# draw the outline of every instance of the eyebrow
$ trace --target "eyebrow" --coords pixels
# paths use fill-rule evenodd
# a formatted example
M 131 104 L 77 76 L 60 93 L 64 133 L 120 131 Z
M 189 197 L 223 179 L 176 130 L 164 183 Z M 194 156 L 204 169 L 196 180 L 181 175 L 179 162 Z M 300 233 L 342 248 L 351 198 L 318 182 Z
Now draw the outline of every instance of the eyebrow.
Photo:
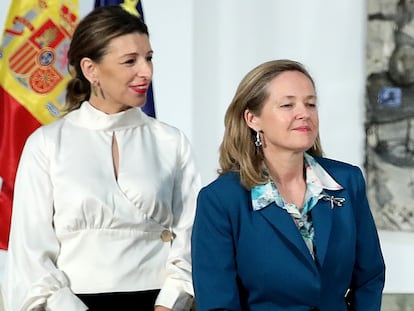
M 315 95 L 307 95 L 309 96 L 305 96 L 305 99 L 309 100 L 310 99 L 315 99 L 318 97 Z M 297 96 L 289 95 L 285 96 L 284 97 L 284 98 L 291 99 L 297 98 Z
M 135 55 L 139 55 L 142 53 L 136 52 L 130 52 L 128 53 L 127 53 L 120 55 L 120 57 L 129 56 Z M 154 51 L 152 50 L 148 50 L 150 51 L 147 51 L 144 55 L 154 54 Z

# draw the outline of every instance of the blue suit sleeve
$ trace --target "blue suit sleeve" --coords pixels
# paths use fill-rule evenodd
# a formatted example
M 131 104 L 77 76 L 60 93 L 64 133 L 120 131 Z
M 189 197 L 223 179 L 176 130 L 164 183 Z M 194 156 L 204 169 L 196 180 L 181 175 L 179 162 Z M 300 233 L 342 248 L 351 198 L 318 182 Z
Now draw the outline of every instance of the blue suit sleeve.
M 196 213 L 192 236 L 192 252 L 193 280 L 195 292 L 195 297 L 198 311 L 217 310 L 241 310 L 237 280 L 237 276 L 235 260 L 235 251 L 232 224 L 227 210 L 228 204 L 224 204 L 217 196 L 215 190 L 208 187 L 202 190 L 198 197 Z
M 382 292 L 385 280 L 385 266 L 379 240 L 377 231 L 373 217 L 370 210 L 366 194 L 365 181 L 359 169 L 354 184 L 356 186 L 354 196 L 354 211 L 357 230 L 356 259 L 352 278 L 350 299 L 352 310 L 361 311 L 379 311 L 381 307 Z

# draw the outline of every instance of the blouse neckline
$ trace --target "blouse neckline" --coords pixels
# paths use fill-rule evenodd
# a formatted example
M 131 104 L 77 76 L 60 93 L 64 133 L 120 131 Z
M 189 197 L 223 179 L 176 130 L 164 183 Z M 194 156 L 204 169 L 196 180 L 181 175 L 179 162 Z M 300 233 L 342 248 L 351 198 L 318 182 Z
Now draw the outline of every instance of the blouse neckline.
M 133 107 L 124 111 L 112 114 L 108 114 L 97 109 L 91 105 L 88 101 L 84 101 L 81 105 L 79 109 L 72 111 L 63 118 L 78 126 L 94 130 L 117 130 L 126 128 L 130 128 L 142 126 L 146 124 L 148 119 L 141 110 L 140 108 Z

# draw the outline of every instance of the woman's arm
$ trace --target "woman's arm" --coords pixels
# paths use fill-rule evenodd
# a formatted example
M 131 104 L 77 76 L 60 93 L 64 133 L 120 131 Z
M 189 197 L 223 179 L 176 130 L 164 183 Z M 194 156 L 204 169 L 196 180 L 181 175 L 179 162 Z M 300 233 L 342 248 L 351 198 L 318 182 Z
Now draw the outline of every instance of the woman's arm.
M 15 183 L 11 230 L 10 234 L 5 283 L 3 287 L 6 310 L 35 310 L 40 307 L 48 310 L 71 311 L 80 311 L 88 308 L 71 292 L 67 278 L 55 265 L 60 247 L 53 226 L 53 186 L 50 177 L 50 165 L 48 156 L 50 151 L 45 141 L 42 127 L 31 135 L 26 143 L 20 160 Z
M 350 302 L 353 310 L 360 311 L 379 311 L 381 308 L 382 293 L 385 280 L 385 266 L 376 227 L 369 206 L 366 194 L 366 190 L 365 181 L 359 169 L 354 183 L 356 190 L 354 200 L 354 210 L 356 221 L 357 230 L 356 259 L 353 274 L 351 288 Z
M 235 250 L 233 233 L 229 216 L 226 210 L 227 204 L 221 201 L 216 193 L 225 193 L 225 189 L 216 189 L 209 185 L 200 192 L 197 203 L 197 208 L 192 237 L 192 247 L 193 279 L 195 291 L 195 298 L 198 311 L 219 310 L 241 310 L 238 286 L 237 281 L 237 274 L 235 260 Z
M 156 305 L 167 307 L 173 309 L 174 311 L 189 310 L 192 304 L 194 295 L 191 274 L 191 265 L 190 246 L 191 232 L 194 218 L 197 194 L 201 186 L 201 180 L 195 165 L 190 144 L 185 136 L 180 131 L 180 138 L 177 157 L 178 161 L 176 168 L 176 175 L 174 180 L 172 210 L 174 220 L 171 228 L 175 236 L 172 241 L 167 263 L 167 278 L 156 300 Z

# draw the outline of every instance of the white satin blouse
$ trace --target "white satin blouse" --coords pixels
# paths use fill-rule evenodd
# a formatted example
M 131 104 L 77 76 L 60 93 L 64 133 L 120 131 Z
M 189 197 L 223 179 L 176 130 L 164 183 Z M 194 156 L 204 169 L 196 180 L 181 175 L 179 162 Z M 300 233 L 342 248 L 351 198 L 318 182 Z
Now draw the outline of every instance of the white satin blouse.
M 73 293 L 96 293 L 126 291 L 136 291 L 162 288 L 156 303 L 178 310 L 186 310 L 191 304 L 192 289 L 190 254 L 190 235 L 194 217 L 196 197 L 200 188 L 200 177 L 195 167 L 189 142 L 180 130 L 147 116 L 137 107 L 110 116 L 96 109 L 85 101 L 80 108 L 54 123 L 41 127 L 29 137 L 23 151 L 16 178 L 11 228 L 5 284 L 3 290 L 7 311 L 46 309 L 64 311 L 87 310 L 85 306 Z M 119 153 L 119 165 L 117 179 L 114 170 L 112 148 L 112 135 L 116 136 Z M 167 238 L 172 235 L 176 237 L 171 241 Z

